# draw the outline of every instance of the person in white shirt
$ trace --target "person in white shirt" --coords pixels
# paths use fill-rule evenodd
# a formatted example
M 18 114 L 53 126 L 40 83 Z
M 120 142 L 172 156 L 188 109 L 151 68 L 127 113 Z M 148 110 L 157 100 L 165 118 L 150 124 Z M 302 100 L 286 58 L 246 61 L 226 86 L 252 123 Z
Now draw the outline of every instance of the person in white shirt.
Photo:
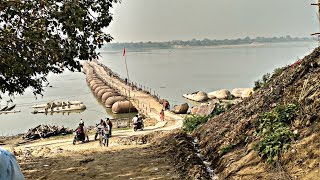
M 0 148 L 0 180 L 23 180 L 25 179 L 22 173 L 14 155 L 8 151 L 1 147 Z
M 108 148 L 109 138 L 109 133 L 110 129 L 109 125 L 105 122 L 103 123 L 104 129 L 103 127 L 104 141 L 104 146 L 107 146 Z
M 138 123 L 138 115 L 134 116 L 136 117 L 133 117 L 132 121 L 134 130 L 137 130 L 135 129 Z
M 134 126 L 135 125 L 138 123 L 138 115 L 134 116 L 136 117 L 133 117 L 132 121 Z

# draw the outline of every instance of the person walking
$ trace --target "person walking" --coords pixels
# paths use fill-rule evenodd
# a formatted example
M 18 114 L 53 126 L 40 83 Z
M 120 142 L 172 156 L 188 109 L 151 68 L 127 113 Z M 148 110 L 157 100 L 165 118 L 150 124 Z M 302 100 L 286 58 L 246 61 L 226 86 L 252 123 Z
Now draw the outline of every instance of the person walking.
M 104 130 L 104 146 L 107 146 L 108 148 L 109 140 L 109 133 L 110 129 L 109 125 L 105 122 L 103 122 Z
M 112 135 L 112 127 L 113 125 L 110 119 L 108 117 L 107 119 L 107 126 L 108 124 L 110 129 L 109 132 L 109 137 L 113 136 Z
M 160 117 L 161 121 L 164 121 L 164 110 L 162 109 L 160 113 Z
M 100 129 L 103 125 L 103 122 L 105 122 L 101 119 L 99 124 L 96 124 L 96 131 L 94 139 L 97 140 L 97 139 Z

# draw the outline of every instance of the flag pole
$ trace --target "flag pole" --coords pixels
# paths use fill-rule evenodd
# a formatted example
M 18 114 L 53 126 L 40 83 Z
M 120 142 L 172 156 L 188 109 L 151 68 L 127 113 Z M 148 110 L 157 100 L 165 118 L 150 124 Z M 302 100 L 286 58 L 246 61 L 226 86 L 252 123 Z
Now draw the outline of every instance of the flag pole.
M 126 58 L 126 50 L 124 46 L 124 48 L 123 55 L 125 59 L 126 70 L 127 74 L 127 77 L 128 81 L 127 79 L 128 87 L 128 93 L 129 107 L 129 114 L 130 112 L 130 108 L 131 110 L 130 105 L 130 85 L 129 81 L 130 83 L 128 70 Z

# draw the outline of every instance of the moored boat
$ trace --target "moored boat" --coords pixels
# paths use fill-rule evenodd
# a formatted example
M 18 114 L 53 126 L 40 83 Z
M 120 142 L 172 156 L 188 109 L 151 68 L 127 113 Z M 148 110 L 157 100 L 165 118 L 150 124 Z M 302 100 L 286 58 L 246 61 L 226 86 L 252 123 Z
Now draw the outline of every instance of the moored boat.
M 65 105 L 74 105 L 83 104 L 83 102 L 79 101 L 59 101 L 55 102 L 54 101 L 50 102 L 44 104 L 40 104 L 34 105 L 31 107 L 36 108 L 46 108 L 57 107 Z
M 72 105 L 67 105 L 59 107 L 47 108 L 39 110 L 35 110 L 31 113 L 42 113 L 59 112 L 65 112 L 70 111 L 85 110 L 86 108 L 87 107 L 83 104 L 74 104 Z
M 7 110 L 3 111 L 0 111 L 0 114 L 4 114 L 13 113 L 17 113 L 22 111 L 20 110 L 12 110 L 8 111 Z
M 5 108 L 0 109 L 0 111 L 4 111 L 9 107 L 7 106 L 3 107 Z

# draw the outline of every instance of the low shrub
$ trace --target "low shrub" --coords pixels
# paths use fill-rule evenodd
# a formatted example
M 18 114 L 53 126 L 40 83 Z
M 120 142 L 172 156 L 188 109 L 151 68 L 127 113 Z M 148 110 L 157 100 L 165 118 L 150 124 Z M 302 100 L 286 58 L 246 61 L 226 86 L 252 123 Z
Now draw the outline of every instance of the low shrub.
M 258 80 L 253 83 L 255 84 L 253 89 L 254 91 L 265 86 L 269 81 L 271 77 L 270 73 L 266 73 L 268 74 L 264 74 L 262 77 L 262 80 Z
M 183 124 L 183 130 L 189 133 L 193 132 L 199 125 L 206 123 L 211 116 L 200 116 L 190 115 L 192 116 L 187 116 L 184 121 Z
M 193 132 L 198 126 L 207 122 L 208 120 L 209 119 L 222 113 L 225 112 L 225 108 L 222 106 L 218 104 L 217 104 L 215 108 L 211 114 L 207 116 L 200 116 L 192 115 L 188 116 L 184 119 L 183 126 L 183 130 L 189 133 Z
M 286 106 L 280 105 L 276 106 L 272 111 L 264 113 L 257 119 L 256 123 L 257 129 L 255 135 L 258 137 L 262 137 L 258 143 L 255 147 L 261 157 L 265 159 L 268 163 L 272 163 L 276 161 L 281 153 L 285 151 L 289 148 L 292 141 L 296 136 L 290 129 L 289 125 L 297 114 L 298 108 L 295 104 L 290 104 Z

